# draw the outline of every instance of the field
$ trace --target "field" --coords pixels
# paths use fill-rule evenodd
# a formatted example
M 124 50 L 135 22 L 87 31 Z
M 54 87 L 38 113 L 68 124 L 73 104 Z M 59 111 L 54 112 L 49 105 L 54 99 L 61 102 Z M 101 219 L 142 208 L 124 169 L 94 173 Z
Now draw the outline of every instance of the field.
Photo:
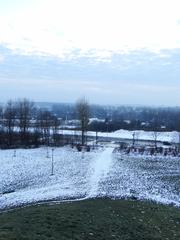
M 126 155 L 113 153 L 114 144 L 108 144 L 102 148 L 85 153 L 77 152 L 77 150 L 69 147 L 56 148 L 53 153 L 53 175 L 51 175 L 52 171 L 52 153 L 51 149 L 44 148 L 34 149 L 19 149 L 14 152 L 14 150 L 0 150 L 0 210 L 38 202 L 53 200 L 59 201 L 71 199 L 86 199 L 98 197 L 123 198 L 129 198 L 151 200 L 166 204 L 173 204 L 180 207 L 180 174 L 179 167 L 180 162 L 179 158 L 163 157 L 155 157 L 136 155 Z
M 178 240 L 180 236 L 180 178 L 179 165 L 180 161 L 178 157 L 141 155 L 134 153 L 126 154 L 113 151 L 116 146 L 114 143 L 104 143 L 104 146 L 93 150 L 89 152 L 80 152 L 68 146 L 54 149 L 49 148 L 27 149 L 5 150 L 0 150 L 0 240 L 47 240 L 55 240 L 59 239 L 66 240 L 74 239 L 99 240 L 107 239 L 132 240 L 158 240 Z
M 180 209 L 170 206 L 160 205 L 152 202 L 125 200 L 96 199 L 76 202 L 51 205 L 44 205 L 27 207 L 0 214 L 0 240 L 42 240 L 73 240 L 77 239 L 82 240 L 110 240 L 108 239 L 123 240 L 176 240 L 180 239 Z

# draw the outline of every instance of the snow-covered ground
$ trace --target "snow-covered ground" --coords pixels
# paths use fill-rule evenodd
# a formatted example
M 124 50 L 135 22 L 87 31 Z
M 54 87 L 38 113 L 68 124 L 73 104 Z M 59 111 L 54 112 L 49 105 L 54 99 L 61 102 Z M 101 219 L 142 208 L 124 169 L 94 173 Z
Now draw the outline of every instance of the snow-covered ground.
M 146 140 L 153 141 L 154 139 L 154 132 L 148 131 L 139 130 L 133 131 L 125 130 L 121 129 L 114 132 L 106 133 L 108 132 L 98 132 L 98 135 L 99 137 L 123 139 L 130 139 L 132 140 L 134 132 L 135 134 L 135 139 L 139 140 L 143 140 L 148 141 Z M 171 131 L 173 132 L 157 132 L 157 141 L 166 141 L 172 143 L 179 143 L 180 139 L 180 133 L 175 131 Z M 75 135 L 80 135 L 81 133 L 80 131 L 64 130 L 60 132 L 67 135 L 72 135 L 77 134 Z M 96 133 L 91 131 L 88 131 L 87 134 L 89 136 L 96 136 Z
M 54 151 L 54 175 L 51 175 L 52 160 L 51 157 L 52 152 L 49 148 L 49 159 L 47 156 L 47 148 L 31 149 L 17 149 L 15 155 L 13 150 L 0 150 L 0 209 L 17 206 L 24 204 L 49 200 L 78 199 L 96 197 L 96 196 L 123 197 L 134 196 L 138 198 L 156 200 L 165 203 L 173 203 L 180 207 L 180 159 L 167 157 L 148 157 L 137 155 L 128 156 L 113 152 L 115 146 L 111 144 L 101 149 L 85 153 L 77 152 L 76 150 L 69 147 L 56 148 Z

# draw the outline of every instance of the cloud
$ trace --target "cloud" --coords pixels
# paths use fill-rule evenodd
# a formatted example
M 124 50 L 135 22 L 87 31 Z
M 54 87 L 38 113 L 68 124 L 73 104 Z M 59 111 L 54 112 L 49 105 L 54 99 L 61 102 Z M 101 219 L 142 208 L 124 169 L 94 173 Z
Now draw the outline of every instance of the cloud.
M 100 61 L 109 61 L 113 53 L 123 52 L 124 53 L 136 50 L 144 49 L 158 53 L 163 49 L 174 49 L 180 47 L 180 27 L 178 23 L 180 16 L 179 17 L 180 2 L 177 0 L 120 0 L 39 0 L 31 2 L 34 4 L 23 5 L 22 7 L 16 8 L 14 12 L 10 11 L 5 14 L 0 16 L 0 28 L 1 32 L 0 39 L 0 43 L 9 47 L 9 48 L 22 54 L 49 55 L 65 59 L 70 58 L 75 58 L 84 55 L 91 55 L 93 49 L 93 57 Z
M 115 53 L 111 52 L 111 57 L 110 61 L 94 61 L 95 55 L 94 51 L 88 52 L 88 54 L 82 54 L 77 51 L 72 54 L 76 55 L 79 54 L 79 58 L 73 58 L 61 59 L 57 57 L 50 56 L 46 56 L 22 55 L 11 51 L 6 48 L 1 47 L 0 51 L 5 58 L 3 63 L 0 67 L 0 76 L 15 76 L 15 78 L 23 78 L 28 79 L 29 77 L 43 79 L 61 79 L 68 80 L 70 79 L 88 81 L 88 80 L 95 81 L 129 81 L 150 82 L 156 81 L 156 84 L 162 84 L 162 82 L 168 84 L 169 80 L 178 84 L 178 77 L 180 74 L 179 64 L 180 50 L 170 50 L 162 51 L 158 54 L 143 50 L 139 51 L 132 51 L 128 53 Z
M 180 101 L 180 67 L 180 35 L 179 14 L 180 4 L 179 0 L 97 0 L 33 0 L 29 1 L 21 0 L 9 1 L 4 1 L 4 8 L 0 0 L 0 69 L 1 101 L 13 98 L 25 96 L 38 101 L 57 101 L 70 102 L 75 101 L 79 96 L 86 95 L 91 102 L 112 104 L 116 103 L 131 103 L 179 105 Z
M 180 99 L 179 90 L 180 92 L 180 85 L 179 81 L 180 75 L 179 61 L 180 57 L 180 49 L 167 50 L 161 51 L 160 55 L 152 52 L 143 50 L 139 51 L 133 51 L 126 53 L 115 53 L 111 52 L 111 61 L 94 61 L 94 51 L 89 52 L 89 54 L 83 54 L 77 58 L 69 59 L 62 59 L 57 57 L 51 56 L 22 55 L 14 52 L 6 48 L 0 47 L 0 51 L 4 57 L 4 61 L 0 65 L 1 101 L 10 98 L 16 98 L 25 96 L 38 101 L 50 101 L 73 102 L 80 96 L 85 95 L 91 102 L 96 103 L 122 104 L 126 103 L 130 104 L 132 103 L 175 105 L 179 105 Z

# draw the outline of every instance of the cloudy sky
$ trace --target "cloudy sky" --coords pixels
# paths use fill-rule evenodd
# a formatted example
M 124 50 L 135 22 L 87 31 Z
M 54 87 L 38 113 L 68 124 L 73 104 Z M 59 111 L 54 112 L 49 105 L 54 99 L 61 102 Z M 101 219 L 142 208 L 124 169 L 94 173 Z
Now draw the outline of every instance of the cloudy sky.
M 86 96 L 91 103 L 109 104 L 180 105 L 180 0 L 175 0 L 0 0 L 0 72 L 1 102 L 11 99 L 27 97 L 35 101 L 66 102 L 73 102 L 81 96 Z

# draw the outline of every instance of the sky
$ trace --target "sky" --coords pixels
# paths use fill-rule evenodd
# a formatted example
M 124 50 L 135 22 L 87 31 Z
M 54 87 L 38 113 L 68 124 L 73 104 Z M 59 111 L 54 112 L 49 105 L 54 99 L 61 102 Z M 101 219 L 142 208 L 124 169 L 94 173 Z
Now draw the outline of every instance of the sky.
M 84 95 L 91 103 L 104 104 L 130 104 L 157 105 L 180 106 L 180 0 L 174 0 L 47 0 L 0 0 L 0 72 L 1 102 L 13 99 L 26 97 L 35 101 L 56 102 L 73 102 Z

